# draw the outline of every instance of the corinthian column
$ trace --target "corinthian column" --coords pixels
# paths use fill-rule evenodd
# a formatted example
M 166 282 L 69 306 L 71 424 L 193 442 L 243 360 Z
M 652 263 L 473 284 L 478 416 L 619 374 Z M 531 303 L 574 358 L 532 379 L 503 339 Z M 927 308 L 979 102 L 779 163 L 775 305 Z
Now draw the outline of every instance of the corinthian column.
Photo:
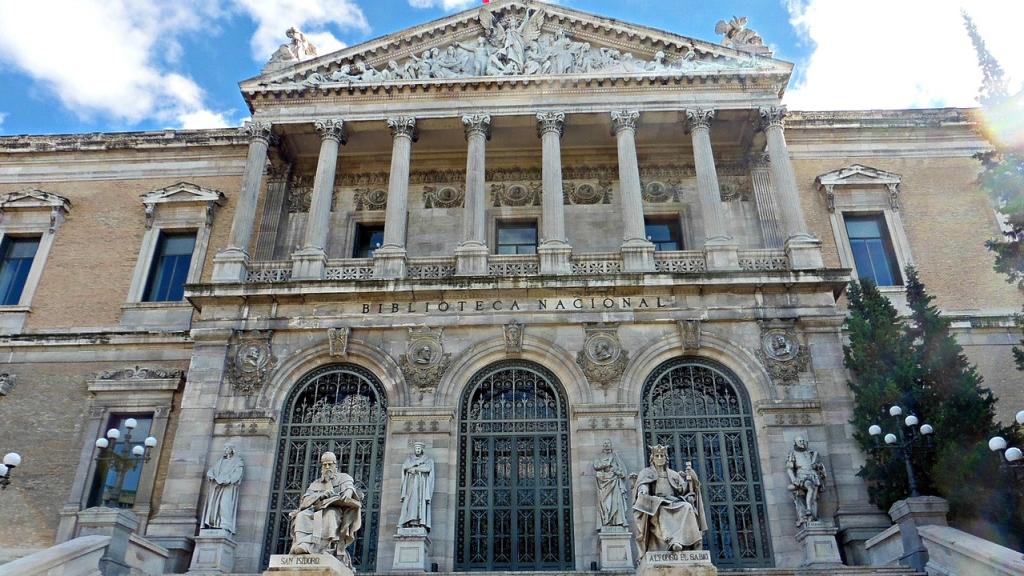
M 462 115 L 468 151 L 467 156 L 466 189 L 464 208 L 463 233 L 461 244 L 456 248 L 456 274 L 461 275 L 481 275 L 487 273 L 487 259 L 488 251 L 485 240 L 485 166 L 486 142 L 490 137 L 491 117 L 485 114 Z
M 790 261 L 790 268 L 795 270 L 808 269 L 819 269 L 823 267 L 819 240 L 809 233 L 801 206 L 797 182 L 788 151 L 784 134 L 784 121 L 787 111 L 785 107 L 760 108 L 762 127 L 765 133 L 773 183 L 776 189 L 785 239 L 785 249 Z
M 385 120 L 393 135 L 393 148 L 391 162 L 383 244 L 374 252 L 375 268 L 375 278 L 404 278 L 406 274 L 406 228 L 411 148 L 413 142 L 417 139 L 416 122 L 413 117 L 396 117 Z
M 299 280 L 322 279 L 326 268 L 327 257 L 326 252 L 334 184 L 339 148 L 347 140 L 344 122 L 338 118 L 315 121 L 315 128 L 321 138 L 320 150 L 313 188 L 310 208 L 307 221 L 303 247 L 292 255 L 293 264 L 292 279 Z
M 623 244 L 620 248 L 623 262 L 623 270 L 627 272 L 645 272 L 654 270 L 654 245 L 646 239 L 641 187 L 635 140 L 636 127 L 639 117 L 639 111 L 622 110 L 611 112 L 613 132 L 617 138 L 619 182 L 624 230 Z
M 698 193 L 700 200 L 703 225 L 705 235 L 704 252 L 708 270 L 734 270 L 739 268 L 737 248 L 727 231 L 710 136 L 710 127 L 716 112 L 712 110 L 695 109 L 685 111 L 691 134 Z
M 542 227 L 541 242 L 537 249 L 540 259 L 541 274 L 571 274 L 570 256 L 571 250 L 566 238 L 564 219 L 564 207 L 560 147 L 560 139 L 564 131 L 565 114 L 560 112 L 537 113 L 537 126 L 538 134 L 542 141 Z
M 234 213 L 228 246 L 219 252 L 214 259 L 213 282 L 242 282 L 246 280 L 249 258 L 248 249 L 252 236 L 259 193 L 266 164 L 268 147 L 273 137 L 270 122 L 251 121 L 241 129 L 249 136 L 250 141 L 241 189 Z

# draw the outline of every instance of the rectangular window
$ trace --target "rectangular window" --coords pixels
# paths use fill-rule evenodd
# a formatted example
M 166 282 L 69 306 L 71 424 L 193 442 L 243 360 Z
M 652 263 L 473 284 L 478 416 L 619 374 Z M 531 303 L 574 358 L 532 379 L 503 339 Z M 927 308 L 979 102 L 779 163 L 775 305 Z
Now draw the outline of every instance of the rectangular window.
M 538 238 L 536 221 L 524 222 L 498 222 L 497 224 L 497 231 L 496 254 L 536 254 Z
M 355 240 L 353 254 L 353 258 L 372 258 L 376 249 L 380 248 L 383 241 L 384 233 L 384 226 L 379 224 L 356 224 Z
M 40 237 L 9 237 L 4 238 L 3 242 L 0 246 L 0 253 L 2 257 L 0 264 L 0 305 L 18 305 L 30 270 L 40 242 Z
M 879 287 L 903 285 L 902 279 L 886 227 L 884 216 L 880 214 L 856 216 L 843 215 L 858 277 L 862 280 L 871 280 Z
M 148 302 L 179 301 L 183 299 L 184 286 L 186 282 L 195 246 L 196 232 L 176 233 L 161 232 L 156 245 L 144 298 Z
M 149 413 L 141 415 L 113 415 L 105 428 L 100 431 L 105 436 L 107 429 L 117 428 L 121 434 L 117 442 L 110 440 L 110 447 L 102 452 L 104 459 L 97 462 L 97 466 L 89 499 L 89 506 L 103 506 L 119 508 L 130 508 L 134 505 L 140 482 L 143 464 L 140 460 L 130 461 L 132 447 L 144 445 L 144 439 L 151 434 L 152 417 Z M 123 471 L 124 476 L 120 486 L 118 486 L 118 467 L 115 463 L 115 457 L 123 458 L 125 463 Z M 130 438 L 130 442 L 125 442 L 129 434 L 124 422 L 129 418 L 135 418 L 138 426 L 130 432 Z
M 645 234 L 648 240 L 652 242 L 655 246 L 656 251 L 673 251 L 684 250 L 683 245 L 680 225 L 678 219 L 649 219 L 645 218 Z

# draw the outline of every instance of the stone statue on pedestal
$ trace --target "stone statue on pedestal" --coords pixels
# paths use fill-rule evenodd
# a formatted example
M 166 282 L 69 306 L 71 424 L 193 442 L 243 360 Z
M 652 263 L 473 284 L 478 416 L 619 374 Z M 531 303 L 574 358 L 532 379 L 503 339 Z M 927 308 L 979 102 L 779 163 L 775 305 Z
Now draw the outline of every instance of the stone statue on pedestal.
M 208 491 L 202 518 L 201 528 L 209 528 L 226 530 L 232 534 L 236 532 L 236 514 L 240 483 L 243 477 L 244 463 L 241 457 L 236 456 L 233 444 L 227 443 L 224 448 L 224 456 L 207 471 Z
M 680 473 L 669 468 L 667 447 L 662 445 L 651 446 L 651 466 L 640 471 L 636 480 L 633 510 L 637 529 L 637 543 L 641 556 L 650 551 L 667 551 L 700 550 L 702 546 L 702 534 L 707 530 L 707 526 L 699 482 L 693 469 L 688 462 L 684 472 Z
M 403 464 L 403 477 L 401 497 L 402 504 L 400 517 L 398 523 L 399 527 L 422 527 L 429 531 L 431 524 L 431 501 L 434 488 L 434 460 L 424 454 L 424 442 L 414 442 L 414 454 L 408 457 Z
M 611 440 L 604 440 L 602 452 L 593 464 L 597 486 L 600 527 L 629 527 L 629 507 L 627 502 L 628 486 L 626 480 L 626 470 L 617 454 L 613 451 Z
M 345 549 L 355 540 L 355 536 L 361 525 L 361 509 L 363 494 L 355 485 L 353 477 L 337 470 L 337 458 L 333 452 L 326 452 L 321 455 L 321 476 L 312 481 L 301 498 L 298 509 L 290 513 L 292 538 L 291 555 L 330 553 L 340 559 L 345 566 L 351 567 L 351 559 Z
M 790 480 L 788 489 L 792 494 L 797 514 L 797 527 L 802 526 L 809 522 L 819 521 L 818 510 L 818 502 L 820 494 L 820 489 L 824 484 L 826 477 L 824 467 L 819 461 L 817 452 L 808 448 L 808 444 L 805 438 L 798 436 L 794 441 L 793 449 L 786 458 L 786 470 Z

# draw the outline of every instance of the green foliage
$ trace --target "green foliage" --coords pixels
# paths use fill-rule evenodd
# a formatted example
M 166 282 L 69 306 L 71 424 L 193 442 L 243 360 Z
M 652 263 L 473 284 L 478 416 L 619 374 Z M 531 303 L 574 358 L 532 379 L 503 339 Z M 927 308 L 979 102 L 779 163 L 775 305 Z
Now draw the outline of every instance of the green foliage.
M 985 538 L 1017 546 L 1024 544 L 1024 522 L 1017 496 L 1000 471 L 999 462 L 987 449 L 987 438 L 1002 431 L 994 422 L 996 400 L 951 333 L 949 319 L 943 318 L 912 267 L 907 269 L 907 299 L 910 315 L 901 319 L 886 297 L 871 283 L 852 283 L 848 294 L 851 310 L 847 325 L 850 344 L 844 347 L 844 363 L 851 373 L 855 404 L 853 420 L 856 439 L 869 458 L 859 474 L 868 481 L 871 501 L 886 511 L 895 501 L 910 495 L 903 462 L 892 449 L 875 450 L 875 440 L 866 433 L 869 426 L 878 423 L 888 432 L 901 425 L 888 415 L 888 407 L 896 404 L 934 426 L 933 449 L 914 451 L 912 462 L 921 494 L 938 494 L 949 500 L 952 520 Z

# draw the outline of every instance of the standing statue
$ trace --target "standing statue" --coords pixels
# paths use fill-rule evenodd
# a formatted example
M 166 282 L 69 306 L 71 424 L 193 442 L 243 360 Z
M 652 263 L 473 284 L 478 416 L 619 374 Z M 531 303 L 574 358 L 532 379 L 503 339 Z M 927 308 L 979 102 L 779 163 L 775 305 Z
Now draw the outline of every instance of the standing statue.
M 361 506 L 363 495 L 355 485 L 353 477 L 337 470 L 337 458 L 333 452 L 325 452 L 320 456 L 321 476 L 312 481 L 301 498 L 298 509 L 290 513 L 292 538 L 291 554 L 332 554 L 339 558 L 344 565 L 351 567 L 351 560 L 346 549 L 355 540 L 355 536 L 361 525 Z
M 641 557 L 648 551 L 667 551 L 698 550 L 702 548 L 702 535 L 707 529 L 699 481 L 689 462 L 682 474 L 669 468 L 667 447 L 663 445 L 651 446 L 651 466 L 640 471 L 636 480 L 633 510 L 637 529 L 637 542 Z
M 296 27 L 291 27 L 286 31 L 286 35 L 291 42 L 283 44 L 273 53 L 269 61 L 271 63 L 297 61 L 307 60 L 317 56 L 317 51 L 316 47 L 313 43 L 306 39 L 305 35 Z
M 204 508 L 201 527 L 225 530 L 233 534 L 236 530 L 236 514 L 240 483 L 243 476 L 244 463 L 241 457 L 236 455 L 233 445 L 229 443 L 225 445 L 223 457 L 207 471 L 208 487 L 207 498 Z
M 431 501 L 434 488 L 434 460 L 424 454 L 424 443 L 418 441 L 414 443 L 414 454 L 408 457 L 403 464 L 403 479 L 401 491 L 401 513 L 398 523 L 399 527 L 423 527 L 429 531 L 431 524 Z
M 799 435 L 794 441 L 793 448 L 786 460 L 786 470 L 790 480 L 788 488 L 792 495 L 797 515 L 797 527 L 803 526 L 808 522 L 818 521 L 818 502 L 821 488 L 824 484 L 827 478 L 824 467 L 819 461 L 818 452 L 808 448 L 807 440 Z
M 598 502 L 601 527 L 629 527 L 629 507 L 627 499 L 628 487 L 626 480 L 626 469 L 617 454 L 613 451 L 611 441 L 605 439 L 601 455 L 593 463 L 598 492 Z

